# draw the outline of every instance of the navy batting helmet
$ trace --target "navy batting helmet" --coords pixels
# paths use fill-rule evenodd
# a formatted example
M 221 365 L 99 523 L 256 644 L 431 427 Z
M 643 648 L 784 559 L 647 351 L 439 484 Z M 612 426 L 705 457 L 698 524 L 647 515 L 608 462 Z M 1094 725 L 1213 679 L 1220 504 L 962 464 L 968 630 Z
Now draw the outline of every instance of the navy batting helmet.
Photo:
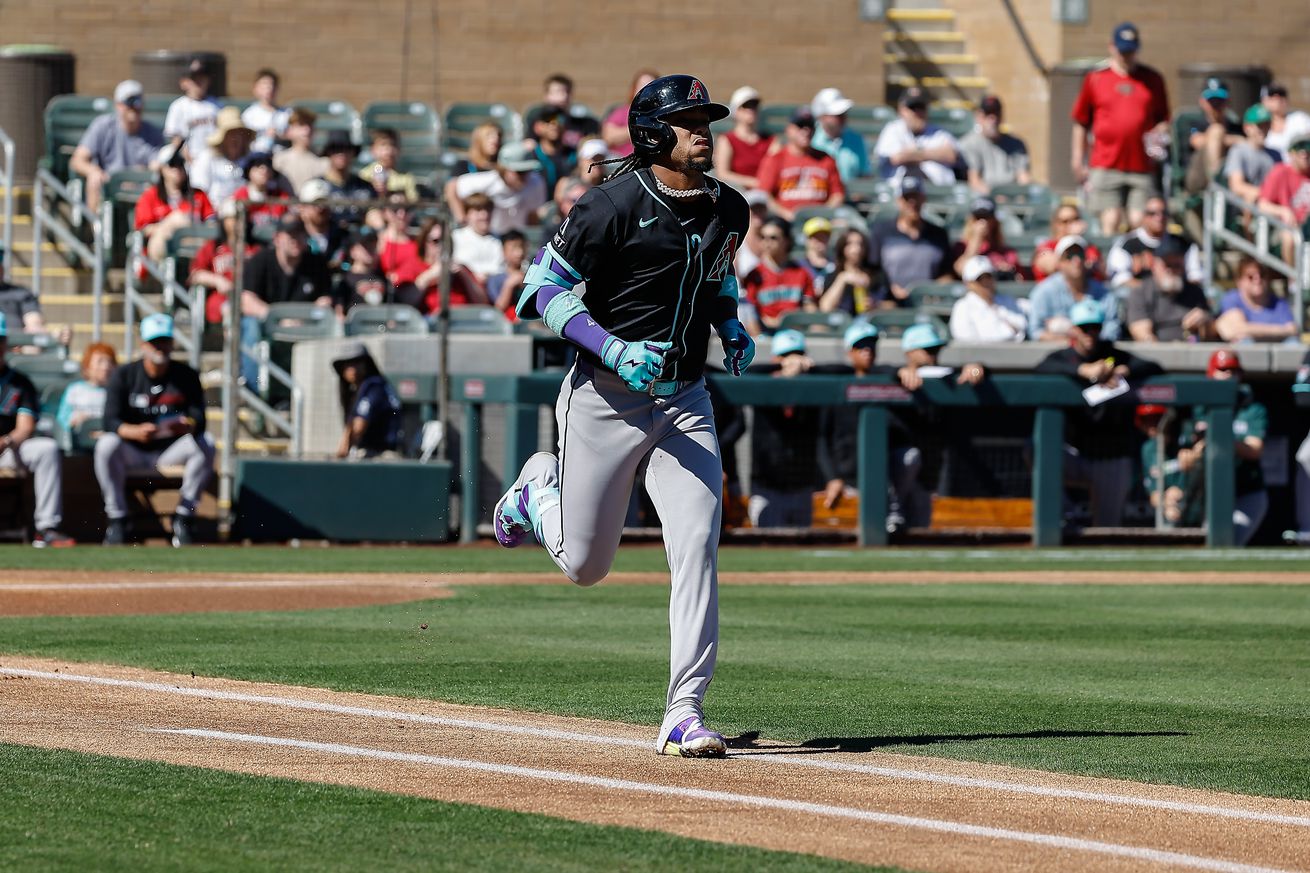
M 711 101 L 706 87 L 698 78 L 687 75 L 671 75 L 656 79 L 640 90 L 630 105 L 628 122 L 630 137 L 636 154 L 645 157 L 656 157 L 671 148 L 676 137 L 669 124 L 661 120 L 665 116 L 690 108 L 702 108 L 707 111 L 711 122 L 721 120 L 731 114 L 728 107 Z

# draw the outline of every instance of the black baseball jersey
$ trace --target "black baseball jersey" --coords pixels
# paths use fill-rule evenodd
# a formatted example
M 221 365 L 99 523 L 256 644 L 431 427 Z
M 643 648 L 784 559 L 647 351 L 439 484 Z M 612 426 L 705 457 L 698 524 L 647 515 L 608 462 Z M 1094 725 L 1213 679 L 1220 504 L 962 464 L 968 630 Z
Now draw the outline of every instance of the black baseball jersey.
M 194 421 L 193 433 L 198 437 L 206 430 L 205 396 L 197 371 L 187 365 L 174 361 L 170 362 L 168 370 L 161 380 L 152 379 L 146 372 L 143 361 L 137 360 L 120 366 L 113 372 L 107 386 L 104 419 L 106 432 L 114 433 L 121 424 L 157 423 L 178 416 L 186 416 Z M 150 450 L 160 450 L 175 441 L 176 436 L 152 441 L 146 445 Z
M 22 373 L 8 366 L 0 359 L 0 401 L 0 436 L 10 433 L 16 428 L 18 414 L 28 414 L 35 418 L 39 417 L 40 402 L 38 393 L 30 379 Z
M 718 299 L 724 279 L 735 278 L 733 263 L 736 251 L 748 228 L 749 210 L 744 198 L 733 188 L 706 176 L 706 183 L 718 192 L 717 201 L 705 194 L 684 201 L 661 194 L 649 167 L 624 174 L 588 191 L 579 199 L 547 248 L 586 282 L 584 302 L 596 323 L 624 341 L 657 341 L 673 343 L 664 372 L 664 379 L 693 380 L 702 376 L 711 326 L 735 315 L 735 308 Z M 579 352 L 598 364 L 591 352 Z

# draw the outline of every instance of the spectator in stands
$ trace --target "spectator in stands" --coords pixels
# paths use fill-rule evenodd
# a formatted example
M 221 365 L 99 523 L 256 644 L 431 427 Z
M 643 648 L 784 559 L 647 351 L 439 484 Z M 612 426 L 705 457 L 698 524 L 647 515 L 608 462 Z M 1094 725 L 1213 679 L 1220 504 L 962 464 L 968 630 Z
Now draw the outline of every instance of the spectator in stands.
M 745 297 L 755 308 L 760 325 L 752 327 L 752 333 L 772 333 L 778 329 L 784 316 L 789 312 L 814 311 L 816 307 L 814 284 L 808 271 L 790 258 L 792 233 L 790 222 L 778 216 L 772 216 L 765 221 L 760 234 L 763 247 L 761 262 L 746 276 L 744 284 Z
M 285 181 L 274 174 L 272 156 L 267 153 L 249 153 L 241 162 L 245 184 L 237 188 L 231 198 L 233 202 L 248 202 L 247 215 L 255 229 L 274 226 L 289 209 L 288 202 L 292 193 L 286 186 Z
M 858 475 L 859 405 L 839 404 L 820 407 L 817 461 L 824 486 L 823 506 L 832 511 L 844 500 L 853 499 L 859 495 L 854 486 Z M 921 524 L 922 512 L 915 509 L 927 502 L 927 496 L 918 481 L 923 455 L 915 445 L 911 431 L 894 413 L 890 419 L 889 476 L 887 528 L 894 533 L 911 518 Z M 875 365 L 878 336 L 877 327 L 861 319 L 853 323 L 844 333 L 843 342 L 847 350 L 849 365 L 826 368 L 822 372 L 835 372 L 860 377 L 894 374 L 894 367 Z
M 995 202 L 988 196 L 978 196 L 972 201 L 969 220 L 965 226 L 962 238 L 953 246 L 952 253 L 954 273 L 962 276 L 965 263 L 979 255 L 986 257 L 992 265 L 994 278 L 1005 280 L 1020 278 L 1022 269 L 1017 252 L 1006 243 L 996 212 Z
M 193 158 L 190 170 L 190 180 L 193 187 L 206 193 L 213 204 L 220 206 L 233 196 L 244 180 L 242 161 L 250 152 L 250 145 L 254 139 L 254 132 L 241 123 L 239 110 L 233 106 L 226 106 L 218 113 L 216 130 L 205 140 L 209 147 Z
M 55 418 L 60 429 L 66 433 L 72 433 L 84 425 L 103 419 L 106 401 L 106 390 L 110 377 L 117 365 L 117 358 L 114 348 L 106 343 L 92 343 L 83 351 L 80 370 L 83 377 L 67 386 L 61 396 Z M 99 438 L 100 430 L 87 435 L 93 438 Z
M 535 145 L 533 153 L 540 167 L 548 199 L 552 197 L 559 182 L 570 175 L 577 166 L 577 151 L 563 144 L 565 114 L 562 110 L 548 107 L 537 114 L 531 126 Z
M 628 125 L 628 116 L 631 102 L 642 88 L 660 76 L 652 69 L 643 69 L 634 74 L 627 100 L 613 109 L 603 121 L 601 134 L 613 157 L 628 157 L 633 151 Z
M 975 192 L 986 195 L 996 186 L 1014 184 L 1027 185 L 1032 182 L 1028 152 L 1025 143 L 1017 137 L 1001 131 L 1003 111 L 1001 100 L 995 95 L 983 96 L 975 112 L 975 128 L 959 140 L 959 150 L 968 169 L 968 183 Z
M 810 144 L 816 149 L 830 155 L 836 161 L 843 183 L 853 179 L 873 175 L 873 170 L 863 137 L 857 132 L 848 128 L 846 115 L 855 104 L 836 88 L 824 88 L 816 94 L 811 103 L 811 111 L 818 124 Z
M 423 268 L 417 242 L 410 236 L 410 219 L 412 212 L 408 201 L 403 192 L 398 191 L 388 194 L 386 205 L 382 211 L 384 222 L 378 241 L 379 264 L 389 280 L 399 289 L 406 284 L 412 283 L 414 278 Z
M 85 178 L 86 204 L 93 211 L 98 211 L 103 188 L 113 174 L 121 170 L 146 168 L 164 144 L 164 135 L 158 127 L 143 118 L 144 97 L 141 84 L 134 80 L 125 80 L 116 86 L 114 94 L 115 111 L 98 117 L 88 126 L 70 160 L 70 170 Z
M 325 149 L 324 156 L 316 155 L 312 146 L 317 115 L 310 109 L 297 108 L 290 111 L 285 124 L 285 134 L 290 146 L 276 152 L 273 156 L 273 168 L 287 179 L 293 191 L 299 191 L 309 180 L 326 175 L 330 169 L 330 162 Z M 242 115 L 247 125 L 253 129 L 259 129 Z M 259 138 L 253 148 L 259 151 Z M 345 169 L 349 174 L 349 165 Z
M 1065 339 L 1070 331 L 1069 315 L 1075 304 L 1089 299 L 1104 311 L 1098 326 L 1098 335 L 1109 341 L 1117 340 L 1120 335 L 1117 301 L 1103 284 L 1090 275 L 1086 262 L 1087 241 L 1080 236 L 1068 235 L 1056 244 L 1055 253 L 1059 266 L 1058 271 L 1036 285 L 1029 298 L 1029 335 L 1032 340 L 1053 341 Z
M 590 187 L 578 177 L 561 180 L 561 185 L 555 198 L 558 222 L 541 237 L 546 240 L 552 239 L 578 200 Z
M 835 255 L 830 272 L 822 286 L 818 307 L 823 312 L 843 311 L 853 316 L 865 315 L 877 308 L 878 302 L 874 294 L 877 288 L 869 259 L 869 243 L 867 237 L 858 229 L 850 228 L 842 234 L 835 249 Z
M 805 240 L 805 251 L 801 264 L 810 274 L 816 290 L 824 287 L 832 273 L 834 265 L 829 255 L 829 246 L 832 234 L 832 223 L 826 218 L 817 216 L 807 220 L 802 227 L 802 234 Z
M 125 483 L 130 471 L 156 472 L 165 467 L 183 466 L 182 484 L 172 526 L 172 544 L 177 548 L 193 543 L 193 519 L 196 506 L 213 472 L 214 446 L 206 431 L 206 402 L 198 373 L 186 364 L 172 361 L 174 326 L 172 317 L 158 312 L 143 318 L 140 327 L 142 358 L 117 368 L 107 383 L 103 435 L 97 440 L 94 452 L 95 473 L 103 494 L 108 525 L 104 544 L 121 545 L 128 541 L 129 525 Z
M 526 278 L 526 272 L 531 261 L 527 248 L 526 236 L 520 231 L 511 230 L 501 236 L 502 255 L 505 266 L 504 271 L 489 276 L 486 283 L 486 291 L 489 302 L 508 316 L 513 321 L 516 317 L 515 307 Z
M 419 198 L 416 178 L 412 174 L 401 172 L 398 168 L 401 147 L 399 135 L 394 129 L 382 127 L 370 130 L 370 150 L 371 162 L 359 172 L 359 176 L 373 187 L 375 197 L 382 198 L 393 192 L 402 192 L 409 202 L 416 202 Z
M 888 286 L 878 298 L 896 306 L 908 304 L 911 288 L 918 284 L 938 281 L 950 275 L 949 238 L 944 229 L 923 219 L 922 208 L 925 198 L 923 180 L 911 174 L 902 178 L 897 185 L 898 201 L 898 214 L 896 218 L 879 221 L 870 229 L 870 265 L 883 271 Z
M 1200 194 L 1221 173 L 1228 150 L 1243 140 L 1243 125 L 1229 110 L 1229 93 L 1226 83 L 1217 77 L 1211 77 L 1206 80 L 1198 102 L 1202 116 L 1191 124 L 1187 134 L 1187 144 L 1190 154 L 1185 166 L 1184 189 L 1189 194 Z
M 340 260 L 342 243 L 344 239 L 344 226 L 333 219 L 331 212 L 324 202 L 332 196 L 331 185 L 325 179 L 310 179 L 299 191 L 300 205 L 295 209 L 305 226 L 309 251 L 326 257 L 333 266 Z
M 1154 196 L 1146 201 L 1139 227 L 1118 238 L 1106 257 L 1106 273 L 1113 288 L 1133 288 L 1150 274 L 1154 254 L 1163 241 L 1167 239 L 1184 248 L 1187 278 L 1198 283 L 1204 279 L 1199 248 L 1193 244 L 1189 247 L 1184 239 L 1168 231 L 1168 216 L 1166 202 L 1162 197 Z
M 277 96 L 280 82 L 277 72 L 264 67 L 256 72 L 252 90 L 255 101 L 242 112 L 242 122 L 257 134 L 251 148 L 256 151 L 272 153 L 278 141 L 287 133 L 291 111 L 277 104 Z
M 68 346 L 72 339 L 71 327 L 64 325 L 53 331 L 45 322 L 38 297 L 29 288 L 9 283 L 5 274 L 4 259 L 4 249 L 0 246 L 0 316 L 4 316 L 15 331 L 38 337 L 45 334 L 52 341 L 64 346 Z
M 500 149 L 495 170 L 461 175 L 450 180 L 445 186 L 445 198 L 457 223 L 464 223 L 463 201 L 475 193 L 484 194 L 493 201 L 491 233 L 500 234 L 512 229 L 520 229 L 540 223 L 539 209 L 547 202 L 546 186 L 540 172 L 540 163 L 532 152 L 520 143 L 510 143 Z
M 200 285 L 208 290 L 205 301 L 207 323 L 217 325 L 222 323 L 227 299 L 234 287 L 235 257 L 233 248 L 237 229 L 235 211 L 224 217 L 221 222 L 223 233 L 218 239 L 208 240 L 191 259 L 191 271 L 187 281 L 188 286 Z M 247 226 L 245 241 L 245 255 L 248 260 L 262 248 Z
M 211 220 L 216 216 L 213 207 L 205 191 L 192 189 L 186 170 L 181 148 L 173 143 L 161 148 L 156 160 L 159 170 L 159 176 L 155 184 L 144 191 L 135 206 L 134 227 L 145 235 L 147 256 L 158 262 L 167 255 L 167 242 L 178 230 L 191 224 Z
M 1288 149 L 1293 138 L 1310 131 L 1310 115 L 1302 111 L 1289 111 L 1288 92 L 1287 86 L 1278 82 L 1273 82 L 1261 88 L 1261 103 L 1271 116 L 1270 129 L 1266 139 L 1266 145 L 1280 155 L 1280 161 L 1289 158 Z
M 1271 117 L 1267 109 L 1258 103 L 1248 108 L 1243 118 L 1244 138 L 1233 145 L 1229 151 L 1224 165 L 1224 176 L 1231 191 L 1250 204 L 1257 203 L 1261 186 L 1275 166 L 1282 161 L 1281 154 L 1268 147 L 1266 139 L 1270 129 Z
M 327 168 L 323 173 L 323 178 L 330 186 L 330 198 L 368 201 L 375 197 L 373 187 L 353 172 L 353 164 L 359 153 L 359 148 L 351 141 L 346 131 L 331 131 L 324 148 Z M 333 207 L 333 220 L 340 223 L 357 223 L 360 219 L 360 209 Z M 382 224 L 379 216 L 375 230 Z
M 401 447 L 401 404 L 398 396 L 362 343 L 351 343 L 332 362 L 339 378 L 339 394 L 343 409 L 345 425 L 336 453 L 337 458 L 367 459 L 398 452 Z
M 809 527 L 812 521 L 813 495 L 820 479 L 816 461 L 818 433 L 818 408 L 811 406 L 767 406 L 755 406 L 751 442 L 751 492 L 748 502 L 748 513 L 753 527 Z M 778 378 L 793 378 L 808 372 L 814 363 L 806 354 L 805 336 L 798 331 L 784 330 L 774 334 L 771 341 L 772 365 L 760 369 Z
M 562 115 L 563 130 L 562 143 L 567 149 L 575 151 L 584 138 L 600 135 L 599 125 L 595 119 L 587 115 L 575 112 L 572 101 L 574 88 L 573 80 L 567 74 L 555 73 L 547 77 L 543 84 L 542 109 L 558 110 Z M 528 117 L 528 129 L 533 130 L 534 117 Z
M 493 207 L 491 199 L 484 194 L 473 194 L 463 201 L 465 224 L 453 231 L 453 260 L 471 271 L 480 283 L 485 284 L 488 277 L 504 272 L 506 267 L 501 242 L 490 230 Z
M 343 318 L 351 308 L 357 305 L 375 306 L 394 300 L 394 288 L 383 273 L 379 263 L 377 234 L 366 226 L 354 232 L 347 240 L 344 249 L 348 263 L 344 265 L 345 271 L 336 275 L 333 285 L 332 295 L 338 316 Z
M 560 204 L 561 189 L 580 184 L 585 189 L 598 185 L 604 180 L 605 174 L 603 162 L 611 158 L 610 154 L 602 139 L 587 139 L 580 145 L 578 153 L 578 163 L 574 173 L 568 177 L 559 181 L 554 198 L 557 204 Z M 561 209 L 561 217 L 567 214 Z M 574 203 L 579 195 L 573 198 Z
M 466 157 L 455 166 L 455 175 L 493 170 L 496 164 L 496 158 L 503 143 L 504 133 L 500 126 L 492 121 L 486 121 L 476 126 L 470 133 L 469 142 Z
M 745 277 L 759 264 L 763 254 L 764 244 L 760 236 L 764 221 L 769 217 L 768 204 L 768 195 L 756 188 L 744 192 L 743 196 L 749 207 L 749 224 L 745 235 L 734 259 L 734 267 L 740 282 L 744 284 Z
M 331 284 L 327 259 L 308 250 L 305 227 L 300 217 L 290 212 L 279 221 L 272 246 L 257 253 L 244 264 L 243 274 L 241 341 L 244 347 L 254 347 L 262 337 L 262 324 L 267 315 L 270 304 L 286 302 L 309 302 L 328 307 L 332 307 Z M 247 385 L 253 388 L 257 379 L 257 365 L 253 358 L 243 355 L 242 373 Z
M 1293 227 L 1300 228 L 1310 216 L 1310 130 L 1288 144 L 1288 161 L 1274 167 L 1261 186 L 1258 204 L 1261 211 Z M 1296 247 L 1299 241 L 1296 231 L 1281 231 L 1279 235 L 1283 255 L 1289 264 L 1295 262 Z
M 728 105 L 732 111 L 733 129 L 719 137 L 715 143 L 713 163 L 715 175 L 718 179 L 743 191 L 754 189 L 758 184 L 757 176 L 764 158 L 774 144 L 774 137 L 761 134 L 758 127 L 758 119 L 761 100 L 759 92 L 751 86 L 742 86 L 733 92 Z
M 184 155 L 193 162 L 207 150 L 206 145 L 209 137 L 216 128 L 221 103 L 209 95 L 211 77 L 208 66 L 202 58 L 193 58 L 178 84 L 183 94 L 171 103 L 166 115 L 163 132 L 176 145 L 182 145 Z
M 1235 545 L 1246 546 L 1259 527 L 1268 510 L 1268 499 L 1261 461 L 1268 430 L 1268 413 L 1264 405 L 1256 401 L 1250 386 L 1244 383 L 1242 365 L 1236 352 L 1221 348 L 1213 353 L 1208 363 L 1207 379 L 1238 382 L 1238 400 L 1233 419 L 1233 450 L 1235 457 L 1235 501 L 1233 517 Z M 1178 462 L 1182 472 L 1200 478 L 1207 446 L 1205 421 L 1193 421 L 1194 438 L 1178 452 Z
M 1185 278 L 1185 248 L 1175 238 L 1165 238 L 1157 248 L 1151 261 L 1150 274 L 1130 289 L 1126 307 L 1128 328 L 1132 339 L 1139 342 L 1161 342 L 1210 340 L 1216 338 L 1213 317 L 1203 290 Z
M 997 293 L 995 267 L 992 261 L 982 255 L 975 255 L 963 264 L 961 274 L 968 290 L 952 307 L 948 329 L 956 342 L 998 343 L 1024 341 L 1027 333 L 1027 317 L 1012 297 Z
M 836 164 L 831 156 L 814 148 L 811 143 L 816 123 L 808 108 L 800 108 L 791 118 L 785 130 L 785 145 L 765 156 L 758 173 L 758 188 L 767 194 L 770 211 L 790 221 L 794 219 L 797 210 L 809 206 L 839 206 L 845 201 L 845 190 Z
M 440 311 L 439 281 L 442 268 L 442 244 L 445 228 L 438 219 L 430 218 L 421 226 L 418 238 L 422 242 L 421 257 L 417 264 L 417 273 L 412 280 L 413 286 L 420 295 L 417 300 L 407 298 L 402 302 L 410 302 L 427 315 Z M 483 287 L 468 270 L 458 264 L 453 263 L 451 269 L 451 306 L 488 303 Z
M 40 406 L 40 397 L 33 383 L 24 374 L 9 367 L 6 359 L 8 333 L 6 317 L 0 312 L 0 468 L 27 470 L 32 476 L 36 500 L 34 519 L 37 535 L 32 544 L 36 547 L 61 547 L 74 545 L 72 538 L 59 531 L 62 515 L 62 460 L 58 446 L 53 439 L 35 435 Z
M 1055 249 L 1059 241 L 1067 236 L 1083 236 L 1087 230 L 1087 223 L 1082 217 L 1079 207 L 1074 204 L 1065 203 L 1057 206 L 1050 216 L 1050 236 L 1039 243 L 1034 252 L 1032 267 L 1033 280 L 1040 282 L 1059 270 L 1059 259 L 1055 253 Z M 1089 244 L 1085 251 L 1085 260 L 1087 272 L 1098 279 L 1103 277 L 1102 254 L 1096 246 Z
M 1112 34 L 1108 62 L 1087 74 L 1073 108 L 1071 163 L 1074 175 L 1080 184 L 1090 182 L 1090 206 L 1099 217 L 1102 234 L 1115 234 L 1126 217 L 1132 227 L 1139 224 L 1148 199 L 1156 193 L 1155 162 L 1147 152 L 1146 140 L 1168 142 L 1170 113 L 1164 80 L 1156 70 L 1137 62 L 1141 39 L 1135 25 L 1127 22 L 1117 25 Z M 1088 133 L 1094 140 L 1090 160 L 1086 160 Z
M 905 356 L 905 364 L 897 370 L 898 380 L 907 391 L 915 391 L 921 388 L 926 379 L 943 379 L 955 374 L 955 369 L 939 365 L 939 357 L 948 340 L 930 323 L 916 323 L 907 328 L 901 338 L 901 346 Z M 988 374 L 981 363 L 971 362 L 961 367 L 955 380 L 957 384 L 970 386 L 980 384 Z
M 928 121 L 928 99 L 926 93 L 918 87 L 910 87 L 903 92 L 898 103 L 898 118 L 887 124 L 880 134 L 875 149 L 881 176 L 887 179 L 902 176 L 918 177 L 937 185 L 951 185 L 956 181 L 955 166 L 959 159 L 958 143 L 950 133 Z
M 1092 525 L 1099 527 L 1117 527 L 1121 522 L 1123 508 L 1132 486 L 1133 460 L 1137 453 L 1137 439 L 1133 422 L 1134 408 L 1131 404 L 1102 402 L 1066 410 L 1064 482 L 1089 488 Z M 1066 375 L 1084 389 L 1097 385 L 1115 387 L 1124 382 L 1133 385 L 1162 371 L 1155 362 L 1139 358 L 1116 346 L 1101 334 L 1106 312 L 1095 301 L 1084 298 L 1072 306 L 1069 312 L 1069 347 L 1052 353 L 1038 364 L 1036 372 Z
M 1295 341 L 1297 331 L 1294 315 L 1287 301 L 1274 295 L 1270 287 L 1268 269 L 1248 255 L 1242 257 L 1237 269 L 1237 286 L 1224 295 L 1220 304 L 1220 315 L 1214 326 L 1219 338 L 1228 343 L 1254 342 L 1280 342 Z

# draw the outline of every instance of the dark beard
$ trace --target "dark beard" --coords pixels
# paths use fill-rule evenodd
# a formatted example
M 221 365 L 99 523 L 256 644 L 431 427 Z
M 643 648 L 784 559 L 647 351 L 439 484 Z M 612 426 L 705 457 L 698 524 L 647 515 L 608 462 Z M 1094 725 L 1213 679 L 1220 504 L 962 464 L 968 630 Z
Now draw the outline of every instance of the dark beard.
M 690 158 L 685 161 L 682 169 L 685 171 L 689 170 L 704 173 L 711 171 L 713 169 L 712 152 L 710 157 L 700 158 Z

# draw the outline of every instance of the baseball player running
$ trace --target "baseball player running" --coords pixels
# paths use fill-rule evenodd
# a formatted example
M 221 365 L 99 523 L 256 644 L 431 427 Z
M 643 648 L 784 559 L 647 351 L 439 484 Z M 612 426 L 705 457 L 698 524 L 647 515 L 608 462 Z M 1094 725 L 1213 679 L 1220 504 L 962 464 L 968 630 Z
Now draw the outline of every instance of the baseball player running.
M 537 317 L 581 349 L 577 362 L 564 379 L 556 408 L 559 452 L 534 454 L 494 510 L 497 541 L 510 549 L 531 539 L 544 546 L 561 570 L 577 585 L 592 586 L 607 576 L 617 549 L 634 480 L 641 476 L 661 519 L 671 578 L 671 672 L 665 712 L 656 747 L 661 755 L 716 758 L 727 753 L 723 736 L 703 725 L 702 703 L 714 670 L 718 646 L 717 555 L 721 507 L 722 469 L 711 406 L 703 375 L 710 328 L 717 330 L 729 372 L 739 376 L 754 357 L 754 342 L 737 318 L 738 287 L 732 265 L 737 246 L 748 228 L 748 206 L 739 192 L 704 175 L 713 167 L 710 123 L 728 116 L 728 107 L 712 102 L 699 78 L 677 74 L 652 81 L 633 99 L 628 120 L 634 151 L 605 183 L 588 191 L 531 265 L 517 310 L 521 317 Z

